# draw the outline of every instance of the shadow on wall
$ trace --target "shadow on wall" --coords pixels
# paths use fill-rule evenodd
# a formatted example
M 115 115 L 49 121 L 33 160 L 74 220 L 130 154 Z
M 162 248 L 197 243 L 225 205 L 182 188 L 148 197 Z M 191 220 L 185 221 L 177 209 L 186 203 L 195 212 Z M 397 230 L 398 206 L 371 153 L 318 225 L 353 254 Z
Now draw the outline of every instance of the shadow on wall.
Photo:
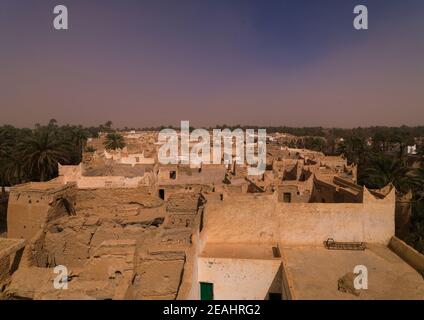
M 8 196 L 7 194 L 4 196 L 0 195 L 0 235 L 6 232 L 7 232 L 7 210 L 8 200 Z

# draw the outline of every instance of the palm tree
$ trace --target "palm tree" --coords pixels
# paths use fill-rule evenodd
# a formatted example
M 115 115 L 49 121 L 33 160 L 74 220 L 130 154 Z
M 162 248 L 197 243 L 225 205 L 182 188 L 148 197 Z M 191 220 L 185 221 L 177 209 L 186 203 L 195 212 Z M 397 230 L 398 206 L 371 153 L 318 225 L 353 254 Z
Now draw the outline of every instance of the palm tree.
M 417 169 L 413 169 L 408 173 L 411 178 L 413 182 L 415 188 L 414 189 L 415 196 L 421 200 L 424 200 L 424 168 L 415 168 Z
M 1 192 L 1 196 L 2 198 L 5 194 L 5 187 L 8 183 L 8 179 L 7 175 L 8 169 L 8 163 L 9 163 L 3 150 L 1 148 L 0 151 L 0 178 Z
M 373 143 L 373 148 L 375 152 L 383 152 L 387 151 L 389 138 L 386 132 L 384 131 L 379 131 L 375 133 L 372 139 Z
M 4 126 L 0 128 L 0 178 L 1 192 L 3 196 L 5 193 L 5 186 L 10 185 L 15 173 L 16 165 L 19 161 L 14 161 L 15 155 L 13 147 L 17 138 L 17 133 L 16 129 L 10 126 Z
M 70 138 L 70 140 L 73 146 L 74 151 L 72 155 L 72 158 L 74 158 L 72 162 L 74 164 L 78 164 L 81 162 L 82 158 L 82 153 L 86 145 L 88 137 L 88 132 L 80 126 L 71 129 Z
M 112 123 L 113 125 L 112 121 L 109 120 L 109 122 L 108 120 L 105 124 L 105 128 L 106 127 L 109 129 L 113 128 L 112 127 Z
M 414 138 L 410 135 L 403 133 L 394 133 L 391 137 L 390 143 L 397 145 L 399 150 L 399 159 L 404 161 L 404 157 L 406 153 L 406 149 L 408 145 L 413 145 L 414 143 Z
M 423 158 L 424 158 L 424 144 L 422 143 L 421 143 L 417 145 L 417 155 Z
M 422 253 L 424 253 L 424 201 L 422 200 L 420 201 L 415 201 L 413 204 L 412 209 L 411 226 L 409 234 L 405 239 L 407 243 L 411 245 L 417 250 Z
M 370 157 L 370 160 L 368 166 L 364 171 L 364 175 L 360 178 L 365 185 L 371 188 L 382 188 L 391 182 L 399 192 L 407 192 L 414 184 L 412 177 L 411 179 L 410 170 L 400 160 L 393 157 L 387 156 L 380 154 L 375 154 Z
M 42 128 L 35 130 L 33 134 L 23 140 L 19 147 L 26 170 L 30 173 L 31 176 L 38 177 L 40 181 L 45 181 L 51 178 L 56 174 L 58 163 L 62 162 L 66 163 L 70 157 L 70 147 L 68 142 L 61 140 L 55 131 L 48 127 L 42 127 Z
M 7 185 L 11 185 L 21 183 L 23 178 L 22 161 L 21 157 L 18 152 L 14 152 L 11 149 L 10 152 L 1 156 L 0 157 L 0 183 L 2 187 L 2 191 L 4 192 L 4 187 Z
M 108 120 L 110 121 L 107 121 L 104 125 L 100 125 L 100 131 L 105 132 L 111 133 L 113 131 L 112 129 L 112 125 L 113 125 L 112 121 Z
M 104 143 L 104 147 L 105 145 L 106 149 L 111 150 L 121 149 L 125 147 L 125 143 L 124 138 L 121 134 L 115 133 L 110 133 L 106 135 L 106 140 Z
M 345 142 L 344 141 L 342 142 L 338 144 L 337 144 L 335 152 L 340 155 L 342 154 L 347 155 L 347 146 Z

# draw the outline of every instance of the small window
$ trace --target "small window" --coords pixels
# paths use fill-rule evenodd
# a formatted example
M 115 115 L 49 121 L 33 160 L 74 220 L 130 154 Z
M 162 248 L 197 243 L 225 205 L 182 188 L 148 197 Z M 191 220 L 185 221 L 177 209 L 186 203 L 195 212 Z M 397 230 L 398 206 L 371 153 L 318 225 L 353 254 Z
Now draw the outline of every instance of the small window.
M 175 180 L 176 178 L 176 171 L 170 171 L 170 179 Z
M 283 202 L 290 203 L 291 201 L 291 193 L 284 193 L 283 196 Z

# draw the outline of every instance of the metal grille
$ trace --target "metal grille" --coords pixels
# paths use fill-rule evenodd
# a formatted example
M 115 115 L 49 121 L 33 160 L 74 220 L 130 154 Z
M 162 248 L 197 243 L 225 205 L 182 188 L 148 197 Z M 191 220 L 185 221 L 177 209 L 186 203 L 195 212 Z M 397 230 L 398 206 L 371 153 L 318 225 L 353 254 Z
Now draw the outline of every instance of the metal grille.
M 333 240 L 335 239 L 330 238 L 325 241 L 324 240 L 324 245 L 327 249 L 332 250 L 365 250 L 366 246 L 365 242 L 337 242 Z

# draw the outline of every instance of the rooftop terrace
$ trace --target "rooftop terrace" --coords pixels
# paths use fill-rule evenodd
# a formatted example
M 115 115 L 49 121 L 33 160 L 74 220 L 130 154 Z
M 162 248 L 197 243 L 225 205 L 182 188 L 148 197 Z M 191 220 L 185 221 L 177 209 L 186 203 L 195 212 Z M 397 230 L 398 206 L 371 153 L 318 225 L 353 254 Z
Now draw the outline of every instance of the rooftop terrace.
M 424 280 L 421 275 L 387 247 L 383 245 L 372 245 L 363 251 L 335 250 L 328 250 L 323 247 L 286 247 L 282 248 L 284 267 L 294 299 L 333 299 L 342 300 L 346 299 L 363 300 L 371 299 L 394 300 L 403 299 L 424 300 Z M 338 280 L 348 273 L 353 272 L 356 265 L 363 265 L 367 267 L 368 273 L 368 290 L 360 290 L 359 296 L 338 290 Z

